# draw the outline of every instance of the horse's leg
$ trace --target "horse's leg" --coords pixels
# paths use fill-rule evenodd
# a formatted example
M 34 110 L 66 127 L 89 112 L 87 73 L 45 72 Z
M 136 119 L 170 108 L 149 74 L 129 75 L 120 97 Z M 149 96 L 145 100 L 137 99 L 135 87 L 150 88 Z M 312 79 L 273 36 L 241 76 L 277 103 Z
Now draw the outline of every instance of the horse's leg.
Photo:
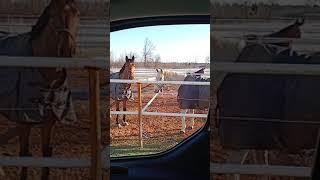
M 196 118 L 192 117 L 191 122 L 192 120 L 191 129 L 195 128 L 194 127 L 194 123 L 195 125 L 194 119 Z M 195 109 L 192 109 L 192 114 L 196 113 L 195 112 Z
M 29 138 L 31 129 L 31 125 L 21 124 L 19 130 L 20 128 L 19 142 L 20 140 L 20 156 L 30 156 L 29 149 Z M 20 175 L 20 180 L 26 180 L 28 175 L 27 168 L 28 167 L 22 167 Z
M 50 142 L 53 130 L 53 127 L 55 123 L 55 118 L 52 117 L 48 119 L 48 123 L 47 121 L 45 125 L 44 123 L 44 127 L 41 128 L 42 152 L 44 157 L 51 157 L 52 155 L 52 147 L 50 147 Z M 48 180 L 49 174 L 49 168 L 47 167 L 43 168 L 42 169 L 42 174 L 41 179 L 44 180 Z
M 126 111 L 127 100 L 123 100 L 123 111 Z M 126 121 L 126 117 L 124 113 L 123 116 L 123 121 L 125 126 L 128 125 L 130 124 Z
M 182 118 L 182 125 L 181 132 L 185 133 L 186 125 L 186 119 L 185 114 L 187 113 L 188 109 L 183 109 L 185 110 L 182 110 L 183 115 Z
M 119 128 L 121 128 L 122 127 L 120 123 L 119 122 L 119 114 L 117 114 L 116 117 L 116 122 Z M 120 102 L 118 101 L 116 101 L 116 111 L 119 111 L 120 110 L 119 105 Z
M 111 109 L 116 102 L 117 101 L 115 101 L 111 103 L 109 108 L 110 114 L 109 113 L 110 119 L 110 123 L 112 118 L 111 112 Z

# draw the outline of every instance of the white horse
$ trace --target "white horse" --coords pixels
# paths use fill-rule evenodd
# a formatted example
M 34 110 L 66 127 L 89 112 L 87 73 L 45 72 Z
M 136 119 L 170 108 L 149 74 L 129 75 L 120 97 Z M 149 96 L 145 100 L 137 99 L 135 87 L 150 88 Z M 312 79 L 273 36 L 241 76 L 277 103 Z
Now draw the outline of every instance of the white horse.
M 156 81 L 164 81 L 164 71 L 160 68 L 158 69 L 156 69 L 157 74 L 156 77 Z M 164 84 L 154 84 L 154 91 L 155 93 L 162 92 L 163 90 L 163 88 Z

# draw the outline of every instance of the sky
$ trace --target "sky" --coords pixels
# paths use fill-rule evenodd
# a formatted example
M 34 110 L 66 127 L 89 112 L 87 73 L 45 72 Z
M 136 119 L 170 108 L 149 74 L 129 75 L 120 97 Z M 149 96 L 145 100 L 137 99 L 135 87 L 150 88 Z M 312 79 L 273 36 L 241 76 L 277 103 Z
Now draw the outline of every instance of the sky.
M 113 32 L 110 35 L 110 46 L 113 58 L 119 58 L 121 54 L 124 54 L 132 52 L 138 54 L 138 57 L 141 57 L 145 40 L 147 38 L 155 45 L 154 55 L 159 54 L 161 58 L 161 62 L 205 62 L 206 57 L 209 57 L 210 53 L 210 24 L 205 25 L 166 25 L 154 26 L 135 28 Z

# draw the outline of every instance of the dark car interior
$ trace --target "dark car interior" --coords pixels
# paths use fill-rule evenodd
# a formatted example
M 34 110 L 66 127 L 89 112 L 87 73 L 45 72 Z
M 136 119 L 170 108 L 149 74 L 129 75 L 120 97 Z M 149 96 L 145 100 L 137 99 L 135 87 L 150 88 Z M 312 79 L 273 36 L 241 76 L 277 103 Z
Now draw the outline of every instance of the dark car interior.
M 187 180 L 196 179 L 200 180 L 205 179 L 209 179 L 210 174 L 209 169 L 210 150 L 209 141 L 209 120 L 207 120 L 205 126 L 173 148 L 160 154 L 145 156 L 130 157 L 114 158 L 110 160 L 111 166 L 111 170 L 110 179 L 115 180 L 177 180 L 182 179 Z M 210 1 L 204 0 L 192 0 L 188 1 L 178 0 L 164 0 L 160 1 L 138 0 L 119 0 L 117 1 L 111 1 L 110 12 L 111 12 L 110 19 L 111 26 L 110 29 L 111 32 L 138 27 L 162 25 L 193 24 L 210 24 L 209 6 Z
M 314 158 L 314 161 L 312 169 L 312 175 L 311 173 L 312 180 L 316 180 L 320 179 L 320 129 L 318 135 L 317 146 L 315 147 L 317 147 Z

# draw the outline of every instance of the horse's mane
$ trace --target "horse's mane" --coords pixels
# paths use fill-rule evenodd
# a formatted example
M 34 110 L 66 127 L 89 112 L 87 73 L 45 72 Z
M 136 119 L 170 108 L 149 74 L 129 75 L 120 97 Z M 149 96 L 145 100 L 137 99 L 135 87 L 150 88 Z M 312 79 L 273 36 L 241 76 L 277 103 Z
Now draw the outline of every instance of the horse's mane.
M 126 62 L 125 64 L 124 62 L 124 64 L 120 70 L 119 73 L 122 74 L 125 69 Z
M 300 38 L 301 36 L 300 25 L 301 27 L 304 23 L 304 19 L 297 19 L 295 23 L 288 26 L 284 28 L 279 30 L 279 31 L 266 35 L 266 37 L 279 37 L 296 38 Z
M 33 27 L 32 25 L 32 29 L 30 33 L 31 37 L 31 39 L 33 39 L 38 35 L 39 35 L 41 31 L 45 28 L 48 23 L 50 18 L 49 9 L 51 8 L 52 4 L 51 2 L 45 9 L 39 18 L 37 22 Z

